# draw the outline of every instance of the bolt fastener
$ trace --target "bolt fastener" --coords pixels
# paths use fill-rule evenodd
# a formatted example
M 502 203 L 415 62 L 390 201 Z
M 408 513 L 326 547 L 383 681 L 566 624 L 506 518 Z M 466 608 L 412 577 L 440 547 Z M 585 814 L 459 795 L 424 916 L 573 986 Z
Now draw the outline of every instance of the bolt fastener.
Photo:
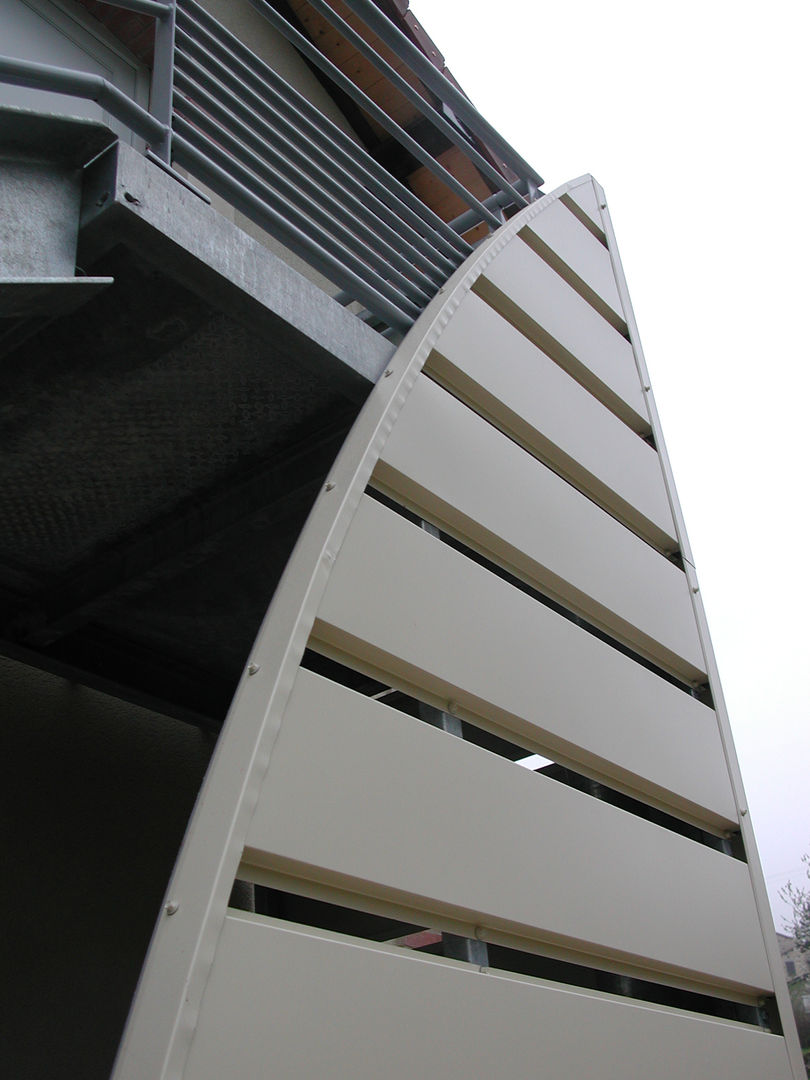
M 254 662 L 252 662 L 248 665 L 247 672 L 250 677 L 254 675 L 260 670 L 260 666 Z
M 166 916 L 171 916 L 175 914 L 179 909 L 179 903 L 176 901 L 170 901 L 166 903 L 165 908 Z
M 393 369 L 389 368 L 384 373 L 384 377 L 386 378 L 392 375 L 393 373 Z

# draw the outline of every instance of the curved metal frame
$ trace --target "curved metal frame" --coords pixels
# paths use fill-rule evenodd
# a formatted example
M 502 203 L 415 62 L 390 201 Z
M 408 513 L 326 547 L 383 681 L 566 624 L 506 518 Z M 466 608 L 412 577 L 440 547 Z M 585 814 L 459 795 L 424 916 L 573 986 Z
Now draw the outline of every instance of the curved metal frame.
M 155 931 L 113 1075 L 114 1080 L 181 1075 L 226 913 L 229 895 L 242 855 L 245 840 L 291 689 L 334 563 L 373 470 L 400 411 L 437 340 L 476 280 L 522 228 L 573 186 L 573 182 L 526 208 L 485 242 L 450 278 L 409 331 L 366 403 L 339 454 L 299 538 L 252 649 L 180 853 Z M 693 584 L 693 602 L 718 708 L 718 722 L 738 807 L 745 807 L 742 788 L 697 586 Z M 627 318 L 658 447 L 664 446 L 608 217 L 603 218 Z M 752 886 L 767 944 L 771 926 L 762 873 L 754 856 L 751 867 Z M 766 948 L 780 1009 L 791 1013 L 774 938 Z M 689 551 L 667 461 L 663 460 L 682 550 Z M 755 852 L 750 825 L 744 811 L 740 820 L 748 848 Z M 788 1049 L 796 1069 L 798 1049 L 788 1037 Z M 687 576 L 694 583 L 694 568 L 687 564 Z

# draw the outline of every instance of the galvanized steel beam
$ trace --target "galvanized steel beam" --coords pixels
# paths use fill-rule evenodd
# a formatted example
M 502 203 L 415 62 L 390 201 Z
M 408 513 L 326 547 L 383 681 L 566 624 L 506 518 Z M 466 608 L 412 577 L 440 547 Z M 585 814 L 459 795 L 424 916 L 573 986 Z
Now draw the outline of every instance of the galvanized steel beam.
M 87 266 L 116 243 L 124 243 L 171 273 L 188 288 L 311 367 L 320 377 L 327 378 L 352 400 L 363 399 L 382 372 L 393 351 L 392 346 L 261 243 L 211 208 L 131 147 L 118 143 L 85 170 L 78 259 Z M 59 120 L 59 124 L 74 123 L 84 131 L 88 122 Z

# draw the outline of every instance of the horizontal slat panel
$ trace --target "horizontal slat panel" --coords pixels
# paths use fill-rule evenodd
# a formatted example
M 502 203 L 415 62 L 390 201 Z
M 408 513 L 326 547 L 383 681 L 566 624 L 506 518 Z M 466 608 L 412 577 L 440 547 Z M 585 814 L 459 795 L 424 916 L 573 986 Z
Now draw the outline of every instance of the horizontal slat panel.
M 681 973 L 688 978 L 757 992 L 771 985 L 746 865 L 559 783 L 531 772 L 305 670 L 300 670 L 247 839 L 247 848 L 362 880 L 420 908 L 474 912 L 476 923 L 558 942 L 588 953 L 613 954 L 645 968 Z
M 401 682 L 413 684 L 506 727 L 520 736 L 684 811 L 727 826 L 736 818 L 714 711 L 364 495 L 336 561 L 314 625 L 314 637 L 388 670 Z
M 690 681 L 704 681 L 705 667 L 688 585 L 684 572 L 499 431 L 427 377 L 419 377 L 385 445 L 375 473 L 388 489 L 405 497 L 424 516 L 448 525 L 451 530 L 623 641 Z
M 581 221 L 576 218 L 558 199 L 543 208 L 519 234 L 531 246 L 607 319 L 616 328 L 626 333 L 626 326 L 610 254 L 606 248 Z
M 535 981 L 512 978 L 447 961 L 427 959 L 411 953 L 304 932 L 252 916 L 227 917 L 184 1071 L 185 1080 L 220 1080 L 225 1076 L 261 1077 L 271 1074 L 275 1080 L 327 1077 L 337 1080 L 411 1080 L 415 1077 L 448 1080 L 493 1077 L 516 1080 L 539 1075 L 548 1080 L 595 1077 L 605 1080 L 682 1080 L 689 1077 L 737 1080 L 790 1080 L 783 1038 L 748 1028 Z
M 426 369 L 454 392 L 535 454 L 664 551 L 676 549 L 678 543 L 657 452 L 479 297 L 472 293 L 467 295 L 439 339 Z
M 649 432 L 649 421 L 631 344 L 534 252 L 516 236 L 493 261 L 474 285 L 474 289 L 637 432 Z

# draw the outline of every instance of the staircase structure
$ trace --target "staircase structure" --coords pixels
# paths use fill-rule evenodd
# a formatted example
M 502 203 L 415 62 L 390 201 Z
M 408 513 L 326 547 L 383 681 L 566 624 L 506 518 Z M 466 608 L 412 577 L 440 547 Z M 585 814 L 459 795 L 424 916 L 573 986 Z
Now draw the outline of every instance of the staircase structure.
M 0 64 L 0 79 L 17 94 L 0 114 L 6 199 L 0 304 L 6 385 L 0 557 L 4 705 L 13 747 L 4 783 L 16 806 L 12 859 L 35 893 L 10 945 L 19 980 L 10 1063 L 19 1075 L 44 1076 L 60 1049 L 72 1075 L 205 1080 L 227 1074 L 282 1077 L 539 1076 L 801 1078 L 803 1064 L 695 573 L 604 193 L 590 175 L 543 194 L 540 177 L 471 108 L 407 9 L 369 1 L 231 4 L 227 19 L 216 3 L 65 4 L 18 0 L 17 28 L 33 14 L 45 23 Z M 26 56 L 30 42 L 58 41 L 68 19 L 96 42 L 149 71 L 151 94 L 140 102 L 101 74 Z M 91 110 L 83 119 L 36 110 L 36 94 L 56 95 Z M 62 1006 L 49 1025 L 36 1010 L 44 992 Z M 43 881 L 66 881 L 63 904 L 53 906 Z

